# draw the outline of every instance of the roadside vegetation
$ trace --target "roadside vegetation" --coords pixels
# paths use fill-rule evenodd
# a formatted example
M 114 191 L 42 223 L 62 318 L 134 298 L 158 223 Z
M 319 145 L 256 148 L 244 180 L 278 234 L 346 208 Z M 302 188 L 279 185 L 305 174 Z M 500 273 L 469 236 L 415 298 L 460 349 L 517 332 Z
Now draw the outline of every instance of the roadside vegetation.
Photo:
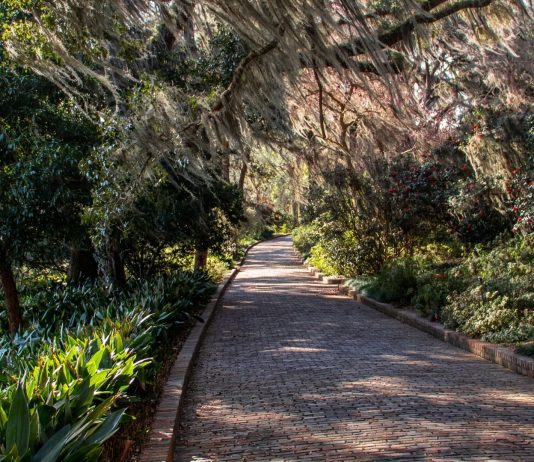
M 494 341 L 517 344 L 521 352 L 533 351 L 534 139 L 532 48 L 534 41 L 531 11 L 522 0 L 356 1 L 347 2 L 227 0 L 3 0 L 0 11 L 0 462 L 130 460 L 142 442 L 161 383 L 182 341 L 217 284 L 250 243 L 292 230 L 296 247 L 326 273 L 350 276 L 353 285 L 380 299 L 411 306 L 453 328 Z
M 531 354 L 531 344 L 534 339 L 534 228 L 532 224 L 534 198 L 534 172 L 530 156 L 523 170 L 515 170 L 504 190 L 488 186 L 488 180 L 476 178 L 471 167 L 462 158 L 457 165 L 444 166 L 435 161 L 418 162 L 414 160 L 390 163 L 373 183 L 366 185 L 366 208 L 359 208 L 351 196 L 351 179 L 346 171 L 336 170 L 331 183 L 325 183 L 315 191 L 313 219 L 293 231 L 294 244 L 310 264 L 331 275 L 341 274 L 350 278 L 347 284 L 373 298 L 404 307 L 412 307 L 425 317 L 443 322 L 445 326 L 488 341 L 517 345 L 520 352 Z M 526 126 L 519 141 L 525 143 L 525 153 L 532 149 L 533 126 Z

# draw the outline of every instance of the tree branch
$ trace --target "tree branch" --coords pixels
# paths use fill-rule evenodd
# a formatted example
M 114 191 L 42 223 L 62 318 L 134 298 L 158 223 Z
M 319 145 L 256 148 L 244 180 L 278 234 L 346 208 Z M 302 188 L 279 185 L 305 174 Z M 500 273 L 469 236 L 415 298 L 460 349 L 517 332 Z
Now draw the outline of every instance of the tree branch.
M 318 94 L 319 102 L 319 119 L 321 130 L 321 132 L 323 139 L 326 139 L 326 134 L 324 118 L 323 105 L 323 86 L 316 66 L 314 66 L 313 71 L 316 82 L 318 87 L 319 95 Z
M 212 106 L 211 111 L 216 112 L 220 111 L 230 100 L 233 94 L 240 83 L 242 75 L 243 75 L 246 69 L 252 62 L 268 53 L 276 48 L 278 44 L 278 40 L 273 40 L 260 49 L 252 51 L 243 59 L 235 70 L 231 82 L 225 91 L 221 95 L 216 103 Z
M 421 9 L 428 13 L 423 13 L 415 15 L 385 32 L 377 36 L 376 40 L 371 43 L 367 40 L 360 39 L 353 42 L 342 45 L 338 47 L 341 53 L 337 52 L 337 57 L 342 61 L 348 57 L 352 57 L 367 53 L 370 45 L 378 45 L 382 48 L 390 47 L 403 40 L 406 36 L 414 31 L 417 25 L 422 24 L 430 24 L 456 13 L 467 9 L 482 8 L 491 4 L 495 0 L 462 0 L 448 6 L 436 12 L 430 12 L 447 0 L 430 0 L 422 4 Z
M 387 69 L 394 73 L 402 72 L 403 63 L 394 57 L 378 66 L 370 62 L 354 61 L 353 58 L 367 54 L 369 50 L 375 47 L 386 49 L 400 42 L 415 30 L 419 24 L 431 24 L 463 10 L 486 7 L 495 0 L 461 0 L 448 5 L 437 11 L 432 11 L 449 0 L 427 0 L 420 5 L 423 13 L 417 14 L 371 39 L 359 39 L 333 47 L 325 55 L 331 55 L 336 57 L 331 61 L 325 61 L 323 65 L 332 67 L 357 68 L 360 72 L 380 74 L 379 67 Z M 303 55 L 300 60 L 302 67 L 312 67 L 314 61 L 307 55 Z

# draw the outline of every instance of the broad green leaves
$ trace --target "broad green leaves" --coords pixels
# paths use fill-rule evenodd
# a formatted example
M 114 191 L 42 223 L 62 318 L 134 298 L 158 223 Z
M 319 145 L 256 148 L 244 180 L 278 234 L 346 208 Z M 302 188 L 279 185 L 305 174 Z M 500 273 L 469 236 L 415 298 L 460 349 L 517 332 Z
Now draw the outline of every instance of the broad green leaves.
M 22 387 L 18 386 L 13 397 L 6 426 L 6 452 L 9 454 L 18 454 L 21 458 L 25 455 L 29 448 L 30 426 L 30 417 L 27 399 Z
M 173 326 L 187 318 L 189 310 L 199 302 L 205 302 L 211 293 L 214 286 L 204 273 L 175 273 L 148 281 L 131 283 L 129 293 L 102 293 L 99 286 L 73 288 L 49 287 L 47 300 L 40 300 L 40 308 L 47 307 L 46 326 L 39 326 L 40 312 L 36 310 L 34 322 L 35 330 L 12 338 L 4 336 L 0 340 L 0 462 L 51 462 L 58 461 L 89 462 L 98 460 L 103 442 L 115 433 L 125 418 L 125 409 L 117 409 L 117 400 L 126 398 L 132 381 L 136 380 L 141 387 L 154 374 L 154 362 L 150 358 L 158 355 L 162 340 Z

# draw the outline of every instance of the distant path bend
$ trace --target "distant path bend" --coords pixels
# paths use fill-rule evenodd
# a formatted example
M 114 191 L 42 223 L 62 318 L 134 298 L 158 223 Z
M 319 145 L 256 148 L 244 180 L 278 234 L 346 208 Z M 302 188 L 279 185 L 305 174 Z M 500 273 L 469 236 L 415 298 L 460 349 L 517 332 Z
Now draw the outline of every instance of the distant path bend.
M 500 461 L 534 461 L 534 381 L 451 346 L 369 308 L 335 294 L 335 290 L 314 280 L 293 255 L 290 238 L 285 237 L 259 244 L 250 252 L 246 263 L 227 293 L 206 335 L 188 388 L 174 462 L 206 461 L 457 461 L 461 460 Z

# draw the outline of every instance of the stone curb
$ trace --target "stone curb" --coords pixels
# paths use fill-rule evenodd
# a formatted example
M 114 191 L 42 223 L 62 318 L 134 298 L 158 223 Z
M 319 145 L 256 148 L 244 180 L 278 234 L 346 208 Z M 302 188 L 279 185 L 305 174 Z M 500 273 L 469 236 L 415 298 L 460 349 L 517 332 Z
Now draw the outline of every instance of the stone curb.
M 373 299 L 358 293 L 356 296 L 356 300 L 402 322 L 425 332 L 443 341 L 470 352 L 476 355 L 506 368 L 521 375 L 534 378 L 534 360 L 516 353 L 508 349 L 495 344 L 471 338 L 461 333 L 444 328 L 441 324 L 429 321 L 410 311 L 396 308 L 389 304 L 379 302 Z
M 192 366 L 198 352 L 200 344 L 211 321 L 216 308 L 227 289 L 238 273 L 245 260 L 248 253 L 251 249 L 262 241 L 258 241 L 247 248 L 244 256 L 233 270 L 228 274 L 218 286 L 215 293 L 201 315 L 204 322 L 195 324 L 180 351 L 171 370 L 169 377 L 162 391 L 159 404 L 155 413 L 149 437 L 140 454 L 139 462 L 172 462 L 174 457 L 174 446 L 179 423 L 179 417 L 183 404 L 183 392 L 186 388 Z
M 494 344 L 471 338 L 461 333 L 444 328 L 441 324 L 429 321 L 408 310 L 396 308 L 390 304 L 382 303 L 348 288 L 339 285 L 340 292 L 362 303 L 402 322 L 427 333 L 445 342 L 470 352 L 476 355 L 506 368 L 518 374 L 534 378 L 534 360 L 516 353 L 504 347 Z M 308 267 L 308 270 L 317 277 L 321 273 L 316 268 Z M 327 283 L 328 279 L 327 277 L 320 278 Z

